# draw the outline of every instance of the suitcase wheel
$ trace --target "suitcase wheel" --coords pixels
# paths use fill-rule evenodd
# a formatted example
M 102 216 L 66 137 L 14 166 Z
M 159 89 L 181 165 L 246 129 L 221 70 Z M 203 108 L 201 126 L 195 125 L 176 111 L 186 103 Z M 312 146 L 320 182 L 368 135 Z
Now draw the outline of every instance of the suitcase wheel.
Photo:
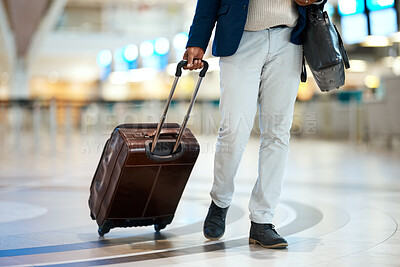
M 116 226 L 114 225 L 113 221 L 109 220 L 105 220 L 103 224 L 100 227 L 99 225 L 98 232 L 99 236 L 103 236 L 109 232 L 110 232 L 110 230 Z
M 103 226 L 104 227 L 100 227 L 98 228 L 98 232 L 99 236 L 100 236 L 102 237 L 110 231 L 110 228 Z
M 110 231 L 112 227 L 112 224 L 111 226 L 110 221 L 106 220 L 105 221 L 102 226 L 99 227 L 99 230 L 96 231 L 99 233 L 99 236 L 103 236 L 109 232 L 110 232 Z
M 160 223 L 161 224 L 156 224 L 155 223 L 154 228 L 156 232 L 160 232 L 160 230 L 164 229 L 166 226 L 166 224 Z

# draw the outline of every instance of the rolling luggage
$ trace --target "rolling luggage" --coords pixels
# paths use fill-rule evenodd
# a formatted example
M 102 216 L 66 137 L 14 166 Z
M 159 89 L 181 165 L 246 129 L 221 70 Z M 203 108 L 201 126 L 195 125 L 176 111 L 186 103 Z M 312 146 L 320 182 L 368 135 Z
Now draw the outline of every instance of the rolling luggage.
M 186 115 L 180 127 L 178 123 L 164 123 L 177 83 L 187 62 L 182 60 L 177 66 L 176 74 L 163 114 L 159 123 L 126 124 L 120 125 L 115 128 L 106 144 L 90 187 L 89 205 L 92 219 L 96 221 L 99 227 L 98 232 L 101 237 L 113 228 L 154 225 L 157 232 L 164 228 L 171 223 L 176 209 L 200 150 L 199 144 L 190 130 L 186 126 L 202 80 L 207 72 L 208 66 L 207 62 L 203 61 L 204 67 L 200 73 L 198 81 L 193 93 Z

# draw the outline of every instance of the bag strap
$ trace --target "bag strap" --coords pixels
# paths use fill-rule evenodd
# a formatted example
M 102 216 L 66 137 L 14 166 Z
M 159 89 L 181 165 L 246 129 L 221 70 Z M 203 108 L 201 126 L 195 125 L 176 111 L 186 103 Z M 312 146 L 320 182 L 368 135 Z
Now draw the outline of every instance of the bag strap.
M 349 59 L 346 51 L 344 47 L 344 45 L 340 34 L 336 26 L 337 25 L 333 25 L 337 33 L 338 38 L 339 42 L 339 46 L 340 52 L 342 56 L 344 64 L 346 69 L 349 69 L 350 67 Z
M 305 83 L 307 80 L 307 72 L 305 62 L 305 56 L 304 51 L 303 49 L 302 64 L 301 80 L 301 82 Z

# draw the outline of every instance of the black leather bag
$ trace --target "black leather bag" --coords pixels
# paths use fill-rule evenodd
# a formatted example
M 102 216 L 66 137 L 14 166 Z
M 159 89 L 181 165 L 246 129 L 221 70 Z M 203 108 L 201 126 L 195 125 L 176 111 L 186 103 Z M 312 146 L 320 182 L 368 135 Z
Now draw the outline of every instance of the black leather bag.
M 345 68 L 350 68 L 349 60 L 340 35 L 335 25 L 331 23 L 327 12 L 323 12 L 319 6 L 312 5 L 307 7 L 307 23 L 303 38 L 303 49 L 305 58 L 319 87 L 323 92 L 338 88 L 344 85 L 345 81 Z M 304 57 L 303 58 L 303 67 L 300 81 L 305 82 L 307 78 Z

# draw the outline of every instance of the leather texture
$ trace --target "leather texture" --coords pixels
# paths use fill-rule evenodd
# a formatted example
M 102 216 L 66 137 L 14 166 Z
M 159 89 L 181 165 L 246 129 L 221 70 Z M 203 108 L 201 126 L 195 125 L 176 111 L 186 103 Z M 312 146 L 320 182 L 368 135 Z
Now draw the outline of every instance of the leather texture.
M 145 150 L 151 148 L 153 136 L 157 127 L 157 123 L 146 123 L 144 124 L 126 124 L 118 126 L 113 132 L 106 144 L 90 188 L 89 206 L 91 211 L 92 218 L 96 220 L 99 226 L 106 224 L 112 227 L 120 227 L 141 226 L 159 223 L 162 220 L 168 219 L 166 224 L 170 223 L 199 153 L 200 149 L 198 142 L 190 130 L 186 128 L 181 141 L 181 145 L 178 149 L 179 156 L 170 160 L 160 160 L 149 158 Z M 180 124 L 172 123 L 166 123 L 162 129 L 159 142 L 174 144 Z M 162 150 L 157 149 L 155 153 L 166 153 Z M 171 145 L 163 147 L 170 149 Z
M 305 57 L 315 79 L 321 91 L 328 91 L 343 86 L 345 82 L 345 68 L 343 67 L 350 68 L 347 55 L 345 50 L 339 33 L 336 28 L 331 22 L 327 13 L 322 11 L 319 7 L 311 6 L 307 8 L 307 26 L 305 31 L 303 47 Z M 303 69 L 302 80 L 304 80 L 304 71 Z

